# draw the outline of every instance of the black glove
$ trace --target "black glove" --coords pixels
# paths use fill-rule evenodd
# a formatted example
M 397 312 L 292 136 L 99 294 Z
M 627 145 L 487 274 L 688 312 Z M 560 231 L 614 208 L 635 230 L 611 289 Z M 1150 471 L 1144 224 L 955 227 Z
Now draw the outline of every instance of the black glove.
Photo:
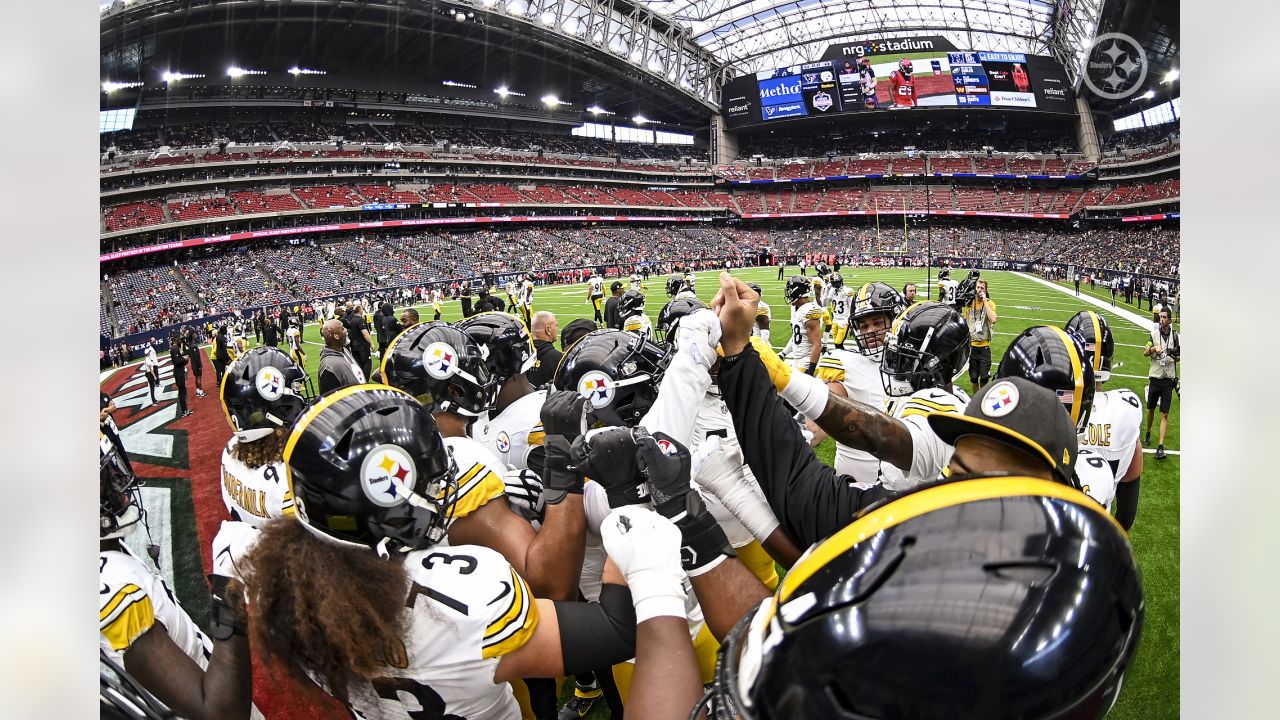
M 586 399 L 581 397 L 576 391 L 566 390 L 549 392 L 542 407 L 540 415 L 544 430 L 548 436 L 555 435 L 562 436 L 571 443 L 586 431 Z
M 811 376 L 815 376 L 817 365 L 817 363 L 813 363 L 805 369 L 804 373 Z
M 647 503 L 648 492 L 639 474 L 636 462 L 636 446 L 630 428 L 616 426 L 593 430 L 573 442 L 572 455 L 574 461 L 584 474 L 605 488 L 611 508 Z
M 683 445 L 661 432 L 650 436 L 642 427 L 635 431 L 637 464 L 658 512 L 672 521 L 682 532 L 681 562 L 683 568 L 689 575 L 696 575 L 723 556 L 737 556 L 723 530 L 705 506 L 700 495 L 690 487 L 690 453 Z
M 236 609 L 243 606 L 243 602 L 233 596 L 233 591 L 228 586 L 231 580 L 228 576 L 211 574 L 207 576 L 211 591 L 210 637 L 219 641 L 230 640 L 234 635 L 247 636 L 247 619 Z
M 568 494 L 582 494 L 584 481 L 581 470 L 573 460 L 569 440 L 563 436 L 547 433 L 543 444 L 544 456 L 544 464 L 541 475 L 543 487 L 542 496 L 545 505 L 554 505 L 563 501 Z

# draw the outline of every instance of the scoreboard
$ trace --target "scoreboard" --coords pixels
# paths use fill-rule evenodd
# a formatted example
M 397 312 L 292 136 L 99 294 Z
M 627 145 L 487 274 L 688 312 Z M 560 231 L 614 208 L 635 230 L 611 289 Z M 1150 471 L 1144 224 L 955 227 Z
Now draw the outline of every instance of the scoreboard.
M 1062 66 L 1051 57 L 1009 52 L 965 51 L 956 49 L 941 37 L 878 41 L 830 46 L 821 60 L 734 78 L 721 88 L 722 110 L 728 129 L 856 112 L 940 108 L 996 108 L 1074 114 L 1074 96 Z M 908 59 L 914 71 L 908 75 L 899 72 L 899 60 Z

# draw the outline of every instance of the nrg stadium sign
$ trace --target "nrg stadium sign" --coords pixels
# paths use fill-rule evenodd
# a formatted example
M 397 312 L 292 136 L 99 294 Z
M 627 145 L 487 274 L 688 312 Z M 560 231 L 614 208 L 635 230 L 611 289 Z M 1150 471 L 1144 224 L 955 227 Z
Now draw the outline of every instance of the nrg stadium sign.
M 854 57 L 859 58 L 876 55 L 934 51 L 943 52 L 955 51 L 958 49 L 948 40 L 939 36 L 928 36 L 913 38 L 898 38 L 879 40 L 870 40 L 853 43 L 834 44 L 828 46 L 821 59 L 832 60 Z

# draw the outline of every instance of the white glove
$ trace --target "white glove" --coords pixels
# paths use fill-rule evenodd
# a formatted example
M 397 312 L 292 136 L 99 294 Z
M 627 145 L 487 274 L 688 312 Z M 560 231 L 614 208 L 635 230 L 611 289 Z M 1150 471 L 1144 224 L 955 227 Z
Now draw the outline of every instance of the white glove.
M 530 522 L 541 521 L 544 515 L 543 485 L 539 475 L 531 470 L 509 467 L 503 476 L 505 488 L 505 494 L 509 504 L 515 512 Z
M 777 529 L 779 523 L 758 484 L 744 474 L 742 457 L 737 447 L 721 444 L 718 435 L 708 438 L 691 456 L 691 480 L 708 493 L 716 497 L 751 534 L 754 538 L 762 542 Z
M 680 561 L 681 532 L 672 522 L 654 511 L 641 506 L 626 506 L 612 511 L 601 525 L 601 535 L 606 552 L 625 577 L 631 592 L 638 623 L 651 618 L 663 616 L 685 618 L 687 595 L 683 585 L 684 575 Z
M 236 521 L 223 521 L 212 543 L 212 553 L 211 574 L 223 576 L 243 581 L 241 569 L 243 565 L 239 564 L 254 546 L 259 538 L 259 531 L 253 526 L 247 523 Z
M 697 310 L 681 319 L 677 329 L 678 334 L 677 338 L 678 352 L 690 356 L 697 364 L 705 369 L 709 369 L 718 359 L 716 349 L 719 344 L 721 333 L 720 321 L 713 311 L 704 308 Z

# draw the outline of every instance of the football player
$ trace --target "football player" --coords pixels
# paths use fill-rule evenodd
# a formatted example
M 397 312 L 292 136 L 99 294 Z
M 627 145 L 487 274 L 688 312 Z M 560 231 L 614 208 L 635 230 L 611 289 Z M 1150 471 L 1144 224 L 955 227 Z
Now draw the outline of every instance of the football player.
M 222 406 L 233 435 L 223 450 L 221 464 L 221 494 L 230 515 L 234 520 L 260 527 L 273 518 L 294 515 L 294 501 L 284 480 L 283 451 L 290 427 L 312 401 L 304 387 L 306 373 L 285 353 L 275 347 L 263 346 L 254 349 L 236 359 L 224 375 L 219 389 Z
M 901 58 L 898 64 L 898 68 L 891 73 L 889 79 L 890 91 L 893 102 L 891 109 L 904 109 L 916 107 L 915 83 L 912 63 L 909 58 Z
M 598 270 L 593 270 L 592 274 L 588 280 L 588 302 L 592 305 L 594 312 L 594 320 L 597 326 L 602 326 L 604 321 L 603 314 L 604 292 L 604 282 Z
M 822 350 L 822 322 L 824 318 L 823 310 L 813 299 L 811 284 L 808 278 L 801 276 L 793 276 L 788 279 L 783 293 L 791 306 L 791 336 L 782 352 L 789 365 L 810 375 L 815 373 Z
M 831 314 L 832 332 L 832 340 L 837 349 L 844 350 L 844 343 L 847 336 L 849 320 L 858 293 L 851 288 L 845 286 L 842 275 L 837 272 L 830 274 L 830 289 L 828 295 Z
M 245 557 L 244 580 L 255 648 L 269 661 L 312 678 L 359 717 L 402 717 L 424 713 L 437 717 L 520 717 L 509 681 L 525 677 L 555 677 L 634 655 L 635 610 L 630 591 L 616 583 L 620 576 L 610 566 L 599 603 L 561 602 L 540 598 L 513 565 L 489 547 L 444 541 L 458 527 L 451 501 L 462 497 L 455 460 L 428 410 L 406 393 L 383 386 L 347 387 L 325 396 L 297 422 L 286 449 L 287 478 L 298 499 L 298 520 L 269 523 Z
M 995 378 L 1021 377 L 1054 392 L 1069 414 L 1078 434 L 1086 433 L 1096 391 L 1096 384 L 1092 365 L 1086 358 L 1083 344 L 1079 337 L 1054 326 L 1034 326 L 1023 331 L 1007 348 L 995 373 Z M 1116 478 L 1108 464 L 1092 449 L 1082 446 L 1074 464 L 1076 486 L 1105 508 L 1110 508 L 1116 489 Z
M 519 319 L 503 313 L 480 313 L 455 324 L 468 334 L 481 349 L 484 364 L 496 384 L 493 406 L 470 427 L 470 436 L 497 454 L 503 465 L 520 470 L 532 470 L 539 473 L 543 466 L 543 441 L 546 436 L 539 416 L 548 392 L 535 389 L 525 374 L 535 365 L 536 354 L 530 333 Z
M 633 289 L 623 293 L 619 303 L 619 315 L 622 319 L 622 329 L 649 340 L 653 340 L 653 329 L 651 321 L 645 312 L 645 295 L 638 290 Z
M 760 297 L 753 326 L 752 335 L 761 338 L 766 344 L 770 344 L 770 334 L 771 310 L 769 306 L 763 299 L 763 295 L 761 287 L 756 283 L 748 283 L 748 287 Z
M 299 368 L 305 368 L 306 356 L 303 346 L 302 333 L 300 327 L 302 320 L 299 318 L 291 318 L 288 320 L 289 326 L 285 333 L 287 343 L 290 349 L 290 356 Z
M 532 273 L 527 273 L 524 278 L 516 304 L 523 319 L 526 327 L 532 326 L 534 283 L 534 277 Z
M 864 97 L 864 104 L 869 109 L 881 109 L 881 104 L 877 94 L 877 79 L 873 68 L 870 59 L 865 57 L 859 60 L 859 79 L 862 93 Z
M 1078 436 L 1081 450 L 1090 450 L 1107 463 L 1115 477 L 1115 515 L 1127 532 L 1136 518 L 1143 461 L 1143 450 L 1140 434 L 1143 413 L 1142 402 L 1137 394 L 1126 388 L 1104 391 L 1101 387 L 1110 379 L 1114 346 L 1113 335 L 1106 318 L 1093 311 L 1079 311 L 1068 322 L 1065 329 L 1081 338 L 1086 360 L 1093 370 L 1097 389 L 1089 412 L 1087 428 Z
M 942 269 L 939 273 L 938 283 L 939 287 L 939 302 L 950 304 L 956 304 L 956 293 L 959 283 L 951 278 L 951 274 L 949 269 Z
M 431 292 L 431 303 L 433 311 L 433 320 L 438 322 L 441 318 L 444 300 L 444 292 L 439 288 L 434 288 Z M 511 306 L 514 310 L 514 301 Z
M 193 622 L 165 581 L 132 552 L 122 539 L 145 523 L 139 491 L 140 484 L 108 440 L 100 434 L 100 650 L 122 667 L 150 693 L 183 718 L 251 718 L 251 668 L 245 618 L 231 607 L 243 608 L 240 583 L 230 583 L 224 566 L 216 555 L 210 580 L 212 588 L 212 640 Z
M 643 279 L 638 269 L 632 273 L 629 278 L 631 290 L 642 291 L 643 289 Z
M 880 371 L 885 335 L 896 317 L 906 309 L 905 302 L 895 290 L 884 283 L 874 282 L 863 286 L 854 297 L 853 321 L 857 353 L 840 348 L 824 356 L 819 363 L 817 377 L 826 382 L 831 392 L 874 408 L 886 408 L 886 397 Z M 878 480 L 880 461 L 867 452 L 837 442 L 834 467 L 838 473 L 851 477 L 861 483 L 874 483 Z M 828 435 L 810 419 L 807 426 L 815 434 L 811 444 L 816 447 Z

